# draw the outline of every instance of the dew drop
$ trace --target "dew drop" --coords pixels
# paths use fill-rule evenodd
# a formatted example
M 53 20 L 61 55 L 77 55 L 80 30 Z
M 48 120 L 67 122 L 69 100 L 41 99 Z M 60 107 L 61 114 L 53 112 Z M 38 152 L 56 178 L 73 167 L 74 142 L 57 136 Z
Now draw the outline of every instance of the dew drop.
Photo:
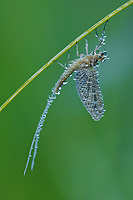
M 63 82 L 63 85 L 65 85 L 69 82 Z
M 55 94 L 59 95 L 60 93 L 60 91 L 59 91 Z

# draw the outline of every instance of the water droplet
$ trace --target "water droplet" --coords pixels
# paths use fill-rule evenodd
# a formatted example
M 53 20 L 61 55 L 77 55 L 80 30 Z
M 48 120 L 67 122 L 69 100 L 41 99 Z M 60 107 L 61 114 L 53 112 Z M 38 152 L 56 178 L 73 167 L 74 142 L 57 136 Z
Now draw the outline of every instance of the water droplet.
M 54 99 L 56 99 L 56 95 L 54 93 L 53 98 Z
M 52 93 L 54 93 L 54 88 L 51 89 Z
M 69 82 L 63 82 L 63 85 L 65 85 Z
M 59 95 L 60 93 L 60 91 L 59 91 L 55 94 Z

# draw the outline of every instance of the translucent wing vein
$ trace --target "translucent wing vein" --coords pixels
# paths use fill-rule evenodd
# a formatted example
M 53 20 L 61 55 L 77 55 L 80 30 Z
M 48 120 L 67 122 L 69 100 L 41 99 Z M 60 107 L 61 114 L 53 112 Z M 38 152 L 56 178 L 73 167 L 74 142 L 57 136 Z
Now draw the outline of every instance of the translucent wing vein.
M 91 67 L 93 68 L 80 69 L 76 71 L 75 76 L 76 88 L 80 98 L 87 111 L 88 111 L 94 120 L 96 121 L 100 120 L 103 115 L 104 111 L 104 106 L 103 99 L 99 85 L 98 74 L 96 67 Z

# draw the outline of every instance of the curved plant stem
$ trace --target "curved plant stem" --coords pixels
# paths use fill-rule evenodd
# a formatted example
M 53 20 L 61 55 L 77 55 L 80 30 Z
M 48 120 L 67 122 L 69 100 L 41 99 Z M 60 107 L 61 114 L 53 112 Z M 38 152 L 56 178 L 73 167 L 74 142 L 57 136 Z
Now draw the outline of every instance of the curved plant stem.
M 91 32 L 102 24 L 106 21 L 113 17 L 114 16 L 127 7 L 133 3 L 133 0 L 131 0 L 127 2 L 115 10 L 98 22 L 90 28 L 87 30 L 74 40 L 67 46 L 56 55 L 43 66 L 33 75 L 19 88 L 10 96 L 4 104 L 0 107 L 0 111 L 2 111 L 16 96 L 30 83 L 40 74 L 49 66 L 62 55 L 72 47 L 78 42 L 86 36 Z

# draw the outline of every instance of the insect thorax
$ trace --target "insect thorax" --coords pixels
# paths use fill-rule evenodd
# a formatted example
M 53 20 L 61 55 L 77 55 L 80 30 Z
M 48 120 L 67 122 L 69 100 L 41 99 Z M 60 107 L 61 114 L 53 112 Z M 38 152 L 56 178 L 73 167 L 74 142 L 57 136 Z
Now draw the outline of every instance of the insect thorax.
M 97 54 L 95 53 L 94 55 L 90 54 L 85 56 L 82 58 L 80 58 L 82 63 L 80 66 L 82 68 L 91 68 L 91 69 L 98 64 L 98 61 L 105 61 L 105 60 L 107 56 L 106 57 L 105 52 L 100 52 Z

